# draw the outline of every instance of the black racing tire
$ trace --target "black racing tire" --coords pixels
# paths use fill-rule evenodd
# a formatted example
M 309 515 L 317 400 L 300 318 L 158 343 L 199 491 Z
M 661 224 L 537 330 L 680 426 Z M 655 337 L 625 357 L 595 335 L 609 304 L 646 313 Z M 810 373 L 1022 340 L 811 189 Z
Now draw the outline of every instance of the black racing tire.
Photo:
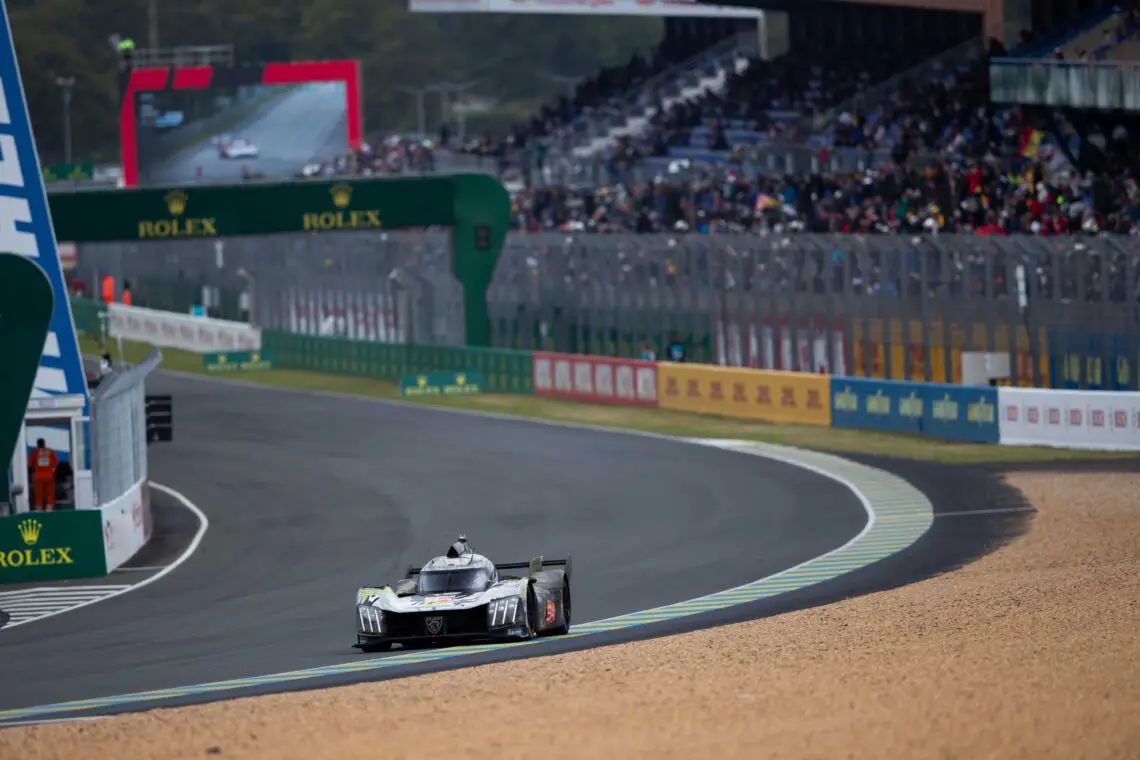
M 562 592 L 563 612 L 564 621 L 562 625 L 555 628 L 550 631 L 550 635 L 565 635 L 569 632 L 571 623 L 571 598 L 570 585 L 568 579 L 564 579 Z

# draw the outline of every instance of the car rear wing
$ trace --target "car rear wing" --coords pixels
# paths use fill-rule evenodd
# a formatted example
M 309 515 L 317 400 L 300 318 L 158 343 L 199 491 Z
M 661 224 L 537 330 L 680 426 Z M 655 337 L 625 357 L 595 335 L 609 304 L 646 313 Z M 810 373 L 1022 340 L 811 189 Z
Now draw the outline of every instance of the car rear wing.
M 495 563 L 496 570 L 526 570 L 528 575 L 533 575 L 547 568 L 563 567 L 568 578 L 571 574 L 572 564 L 570 555 L 567 555 L 565 559 L 552 559 L 548 560 L 540 555 L 528 562 L 518 563 Z
M 554 559 L 548 560 L 540 555 L 528 562 L 512 563 L 495 563 L 496 570 L 526 570 L 528 575 L 533 575 L 547 568 L 564 567 L 567 578 L 571 575 L 571 556 L 567 555 L 565 559 Z M 421 573 L 421 567 L 408 566 L 405 577 L 412 577 Z

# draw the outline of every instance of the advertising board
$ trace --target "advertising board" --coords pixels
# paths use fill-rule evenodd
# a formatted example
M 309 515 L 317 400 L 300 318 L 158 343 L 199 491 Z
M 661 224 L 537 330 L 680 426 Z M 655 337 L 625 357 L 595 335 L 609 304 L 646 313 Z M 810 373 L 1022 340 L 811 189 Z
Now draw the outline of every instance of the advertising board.
M 0 583 L 17 583 L 50 581 L 106 575 L 106 567 L 102 531 L 101 514 L 99 510 L 61 510 L 49 512 L 34 512 L 0 517 Z
M 658 368 L 658 394 L 662 408 L 734 418 L 823 426 L 830 426 L 831 416 L 828 402 L 829 378 L 823 375 L 681 364 L 659 363 Z
M 0 251 L 15 254 L 32 260 L 41 268 L 49 281 L 54 298 L 50 329 L 40 358 L 32 392 L 33 398 L 54 395 L 78 395 L 84 398 L 85 413 L 89 395 L 55 237 L 17 59 L 13 43 L 6 4 L 0 4 L 5 30 L 0 46 L 0 184 L 5 189 L 0 204 Z
M 400 376 L 400 391 L 402 396 L 409 397 L 452 396 L 464 396 L 481 394 L 486 384 L 483 374 L 474 372 L 430 372 L 418 374 L 405 374 Z
M 1000 442 L 1005 445 L 1039 445 L 1064 448 L 1112 450 L 1140 450 L 1140 393 L 1103 391 L 1075 391 L 1002 388 L 998 390 Z
M 592 356 L 536 352 L 533 356 L 533 389 L 534 395 L 584 402 L 633 406 L 654 407 L 658 406 L 658 364 L 648 361 Z
M 98 512 L 101 516 L 104 554 L 107 572 L 113 571 L 128 561 L 146 544 L 151 532 L 151 523 L 149 501 L 147 494 L 149 486 L 143 481 L 133 486 L 121 496 L 99 507 Z
M 203 354 L 203 370 L 209 374 L 258 371 L 269 370 L 273 368 L 273 351 L 260 350 L 262 351 L 247 351 Z
M 261 351 L 261 330 L 248 324 L 155 310 L 115 303 L 108 306 L 109 335 L 113 338 L 141 342 L 156 346 L 176 348 L 197 353 Z
M 830 378 L 832 427 L 914 434 L 963 442 L 997 443 L 999 438 L 997 389 L 992 388 L 839 378 Z

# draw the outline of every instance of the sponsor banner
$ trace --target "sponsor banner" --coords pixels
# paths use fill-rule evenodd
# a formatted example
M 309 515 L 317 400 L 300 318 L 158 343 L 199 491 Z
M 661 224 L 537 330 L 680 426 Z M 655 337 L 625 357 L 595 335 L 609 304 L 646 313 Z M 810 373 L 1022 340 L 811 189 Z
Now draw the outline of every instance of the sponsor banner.
M 0 583 L 17 583 L 51 581 L 75 578 L 103 576 L 107 573 L 102 535 L 101 514 L 99 510 L 63 510 L 48 512 L 30 512 L 0 518 Z
M 789 324 L 788 319 L 751 321 L 730 319 L 726 322 L 718 320 L 716 338 L 717 361 L 719 365 L 775 370 L 816 372 L 837 375 L 846 375 L 845 350 L 845 336 L 841 325 L 827 331 L 817 319 L 810 326 Z
M 658 363 L 658 394 L 662 408 L 735 418 L 810 425 L 829 426 L 831 421 L 830 406 L 828 402 L 829 377 L 812 374 L 678 364 Z
M 1083 391 L 1050 391 L 1001 387 L 998 391 L 1000 422 L 1000 443 L 1007 445 L 1039 445 L 1068 448 L 1111 450 L 1140 450 L 1140 393 Z
M 0 251 L 31 259 L 42 269 L 50 284 L 54 299 L 50 328 L 44 344 L 32 390 L 32 398 L 64 394 L 83 396 L 85 414 L 89 396 L 65 282 L 56 243 L 43 180 L 12 37 L 7 5 L 0 4 L 4 30 L 0 45 L 0 163 L 3 167 L 0 182 L 4 187 L 3 201 L 0 205 Z
M 107 572 L 111 572 L 125 563 L 143 547 L 149 538 L 151 523 L 149 512 L 148 486 L 143 480 L 130 488 L 125 494 L 98 508 L 102 520 L 103 544 Z
M 401 396 L 412 397 L 451 396 L 461 396 L 481 394 L 486 385 L 483 374 L 475 372 L 432 372 L 419 374 L 406 374 L 400 376 L 400 388 Z
M 649 361 L 604 357 L 536 352 L 533 356 L 533 391 L 535 395 L 584 402 L 649 407 L 658 407 L 658 364 Z
M 980 443 L 997 443 L 999 438 L 997 419 L 997 390 L 989 387 L 974 387 L 843 378 L 830 378 L 830 390 L 833 427 L 916 434 L 928 437 Z
M 756 9 L 702 4 L 689 0 L 409 0 L 409 11 L 416 13 L 502 13 L 525 14 L 600 15 L 655 17 L 730 18 L 744 18 L 759 19 L 763 13 Z
M 115 339 L 143 342 L 155 346 L 175 348 L 198 353 L 252 351 L 261 351 L 261 330 L 246 323 L 218 320 L 113 303 L 108 306 L 110 336 Z
M 832 427 L 873 430 L 921 435 L 923 431 L 923 417 L 926 409 L 925 398 L 925 386 L 921 384 L 847 378 L 831 378 L 830 387 Z
M 268 350 L 252 351 L 225 353 L 211 353 L 203 354 L 203 368 L 206 373 L 227 373 L 269 370 L 273 368 L 273 352 Z
M 997 409 L 998 397 L 996 388 L 929 384 L 920 386 L 924 389 L 923 432 L 928 437 L 983 443 L 996 443 L 1000 440 Z

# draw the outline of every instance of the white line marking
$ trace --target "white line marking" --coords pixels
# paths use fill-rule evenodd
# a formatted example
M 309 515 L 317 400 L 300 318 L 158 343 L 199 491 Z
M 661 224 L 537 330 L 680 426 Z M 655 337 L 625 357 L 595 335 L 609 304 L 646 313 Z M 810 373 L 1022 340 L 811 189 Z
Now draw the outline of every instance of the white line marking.
M 161 570 L 169 566 L 163 565 L 159 566 L 149 566 L 127 567 L 121 567 L 114 570 L 112 574 L 127 572 L 149 572 Z
M 32 726 L 44 724 L 65 723 L 84 721 L 92 721 L 105 719 L 108 716 L 78 716 L 74 717 L 66 718 L 45 719 L 5 722 L 2 727 Z
M 38 621 L 122 595 L 145 587 L 159 580 L 175 570 L 191 557 L 202 541 L 209 526 L 209 521 L 204 512 L 178 491 L 151 481 L 150 487 L 155 488 L 173 498 L 197 517 L 199 521 L 199 528 L 187 548 L 171 563 L 158 572 L 134 584 L 119 587 L 108 594 L 36 617 L 9 623 L 0 629 L 0 637 L 7 631 L 19 626 Z M 69 587 L 68 591 L 73 592 L 85 587 Z M 105 586 L 101 588 L 116 588 Z
M 1033 512 L 1037 510 L 1032 507 L 1012 507 L 1008 508 L 1002 508 L 971 510 L 952 512 L 935 513 L 935 518 L 963 516 L 981 515 L 1026 512 Z

